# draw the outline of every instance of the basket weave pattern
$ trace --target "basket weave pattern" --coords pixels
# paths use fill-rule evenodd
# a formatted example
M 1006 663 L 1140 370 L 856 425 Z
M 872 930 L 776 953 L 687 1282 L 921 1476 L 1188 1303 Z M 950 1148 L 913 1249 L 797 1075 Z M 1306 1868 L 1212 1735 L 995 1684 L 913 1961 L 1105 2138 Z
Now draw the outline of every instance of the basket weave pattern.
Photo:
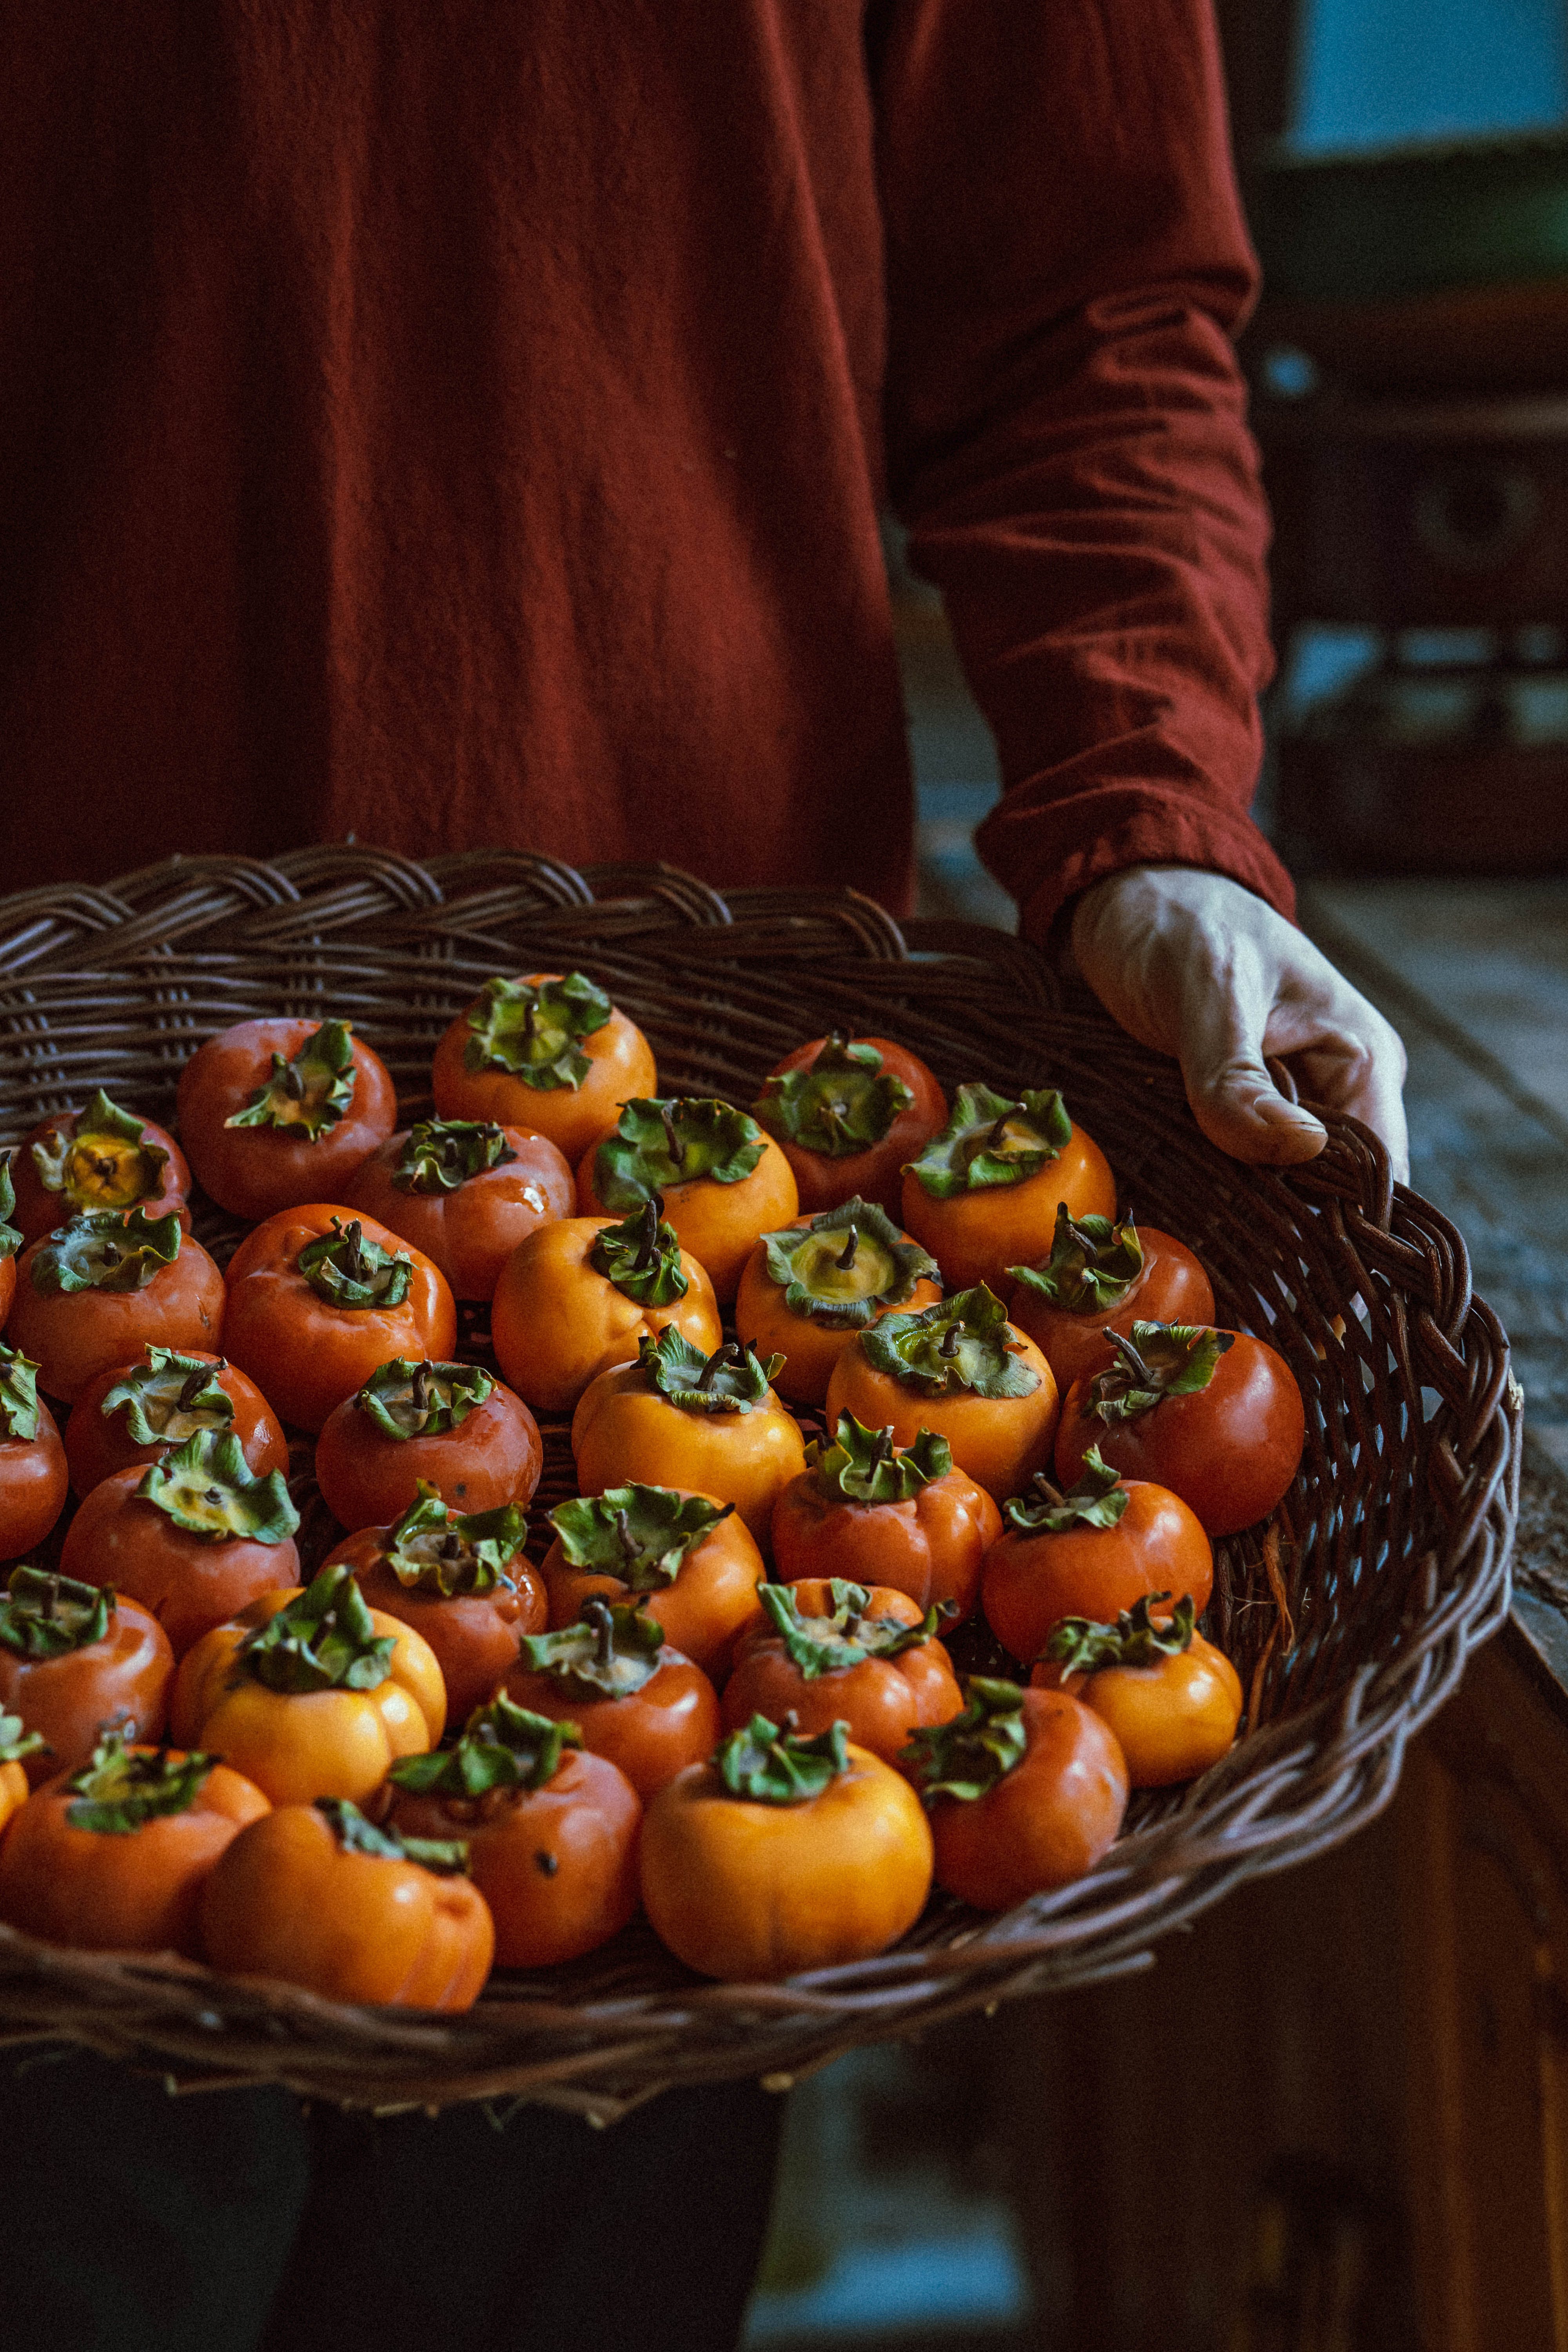
M 1249 1691 L 1246 1735 L 1229 1758 L 1189 1790 L 1136 1801 L 1123 1838 L 1089 1878 L 987 1921 L 939 1895 L 912 1936 L 880 1958 L 766 1986 L 712 1986 L 691 1976 L 639 1927 L 570 1969 L 497 1977 L 472 2012 L 456 2019 L 351 2008 L 179 1963 L 57 1950 L 0 1927 L 0 2040 L 58 2034 L 164 2068 L 181 2084 L 280 2081 L 309 2095 L 380 2106 L 521 2095 L 608 2115 L 666 2083 L 795 2074 L 850 2043 L 907 2032 L 1005 1997 L 1107 1978 L 1144 1964 L 1153 1940 L 1250 1873 L 1283 1867 L 1349 1835 L 1393 1793 L 1405 1740 L 1455 1685 L 1468 1649 L 1501 1622 L 1517 1496 L 1520 1399 L 1497 1318 L 1471 1293 L 1464 1244 L 1438 1212 L 1391 1183 L 1385 1155 L 1364 1129 L 1332 1117 L 1324 1154 L 1288 1175 L 1225 1161 L 1195 1130 L 1175 1070 L 1062 992 L 1034 951 L 993 931 L 894 922 L 853 894 L 718 893 L 672 869 L 574 869 L 520 853 L 473 853 L 419 865 L 369 850 L 334 847 L 261 864 L 216 857 L 173 861 L 99 889 L 40 890 L 0 901 L 0 1144 L 102 1086 L 142 1114 L 168 1118 L 180 1066 L 205 1035 L 261 1013 L 349 1017 L 390 1065 L 406 1116 L 426 1108 L 429 1057 L 441 1031 L 491 972 L 585 967 L 650 1035 L 665 1087 L 752 1101 L 764 1072 L 795 1044 L 838 1024 L 895 1036 L 929 1061 L 946 1087 L 982 1077 L 1008 1089 L 1055 1084 L 1112 1160 L 1124 1205 L 1190 1243 L 1213 1276 L 1220 1318 L 1268 1336 L 1292 1365 L 1308 1402 L 1308 1444 L 1299 1480 L 1268 1528 L 1216 1546 L 1215 1629 Z M 536 1509 L 574 1490 L 563 1425 L 547 1429 L 547 1474 Z

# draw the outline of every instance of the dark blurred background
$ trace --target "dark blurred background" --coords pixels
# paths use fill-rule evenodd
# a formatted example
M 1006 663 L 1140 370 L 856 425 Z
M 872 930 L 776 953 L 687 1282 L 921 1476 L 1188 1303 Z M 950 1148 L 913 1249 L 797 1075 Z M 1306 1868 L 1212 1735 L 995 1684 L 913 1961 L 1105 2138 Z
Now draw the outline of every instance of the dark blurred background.
M 1410 1049 L 1414 1182 L 1464 1227 L 1481 1288 L 1510 1328 L 1529 1402 L 1536 1531 L 1567 1526 L 1552 1465 L 1568 1465 L 1568 0 L 1220 0 L 1237 156 L 1267 289 L 1243 348 L 1276 523 L 1276 681 L 1258 813 L 1300 880 L 1303 924 L 1398 1024 Z M 758 2352 L 1407 2352 L 1436 2339 L 1410 2258 L 1410 2011 L 1426 1998 L 1421 1954 L 1397 1936 L 1391 1890 L 1409 1865 L 1397 1818 L 1336 1856 L 1241 1893 L 1170 1947 L 1143 1983 L 1029 2004 L 909 2047 L 856 2053 L 795 2091 L 773 2242 L 747 2344 Z M 975 861 L 969 836 L 999 791 L 990 737 L 965 689 L 935 593 L 910 576 L 889 533 L 920 803 L 923 911 L 1011 926 L 1012 908 Z

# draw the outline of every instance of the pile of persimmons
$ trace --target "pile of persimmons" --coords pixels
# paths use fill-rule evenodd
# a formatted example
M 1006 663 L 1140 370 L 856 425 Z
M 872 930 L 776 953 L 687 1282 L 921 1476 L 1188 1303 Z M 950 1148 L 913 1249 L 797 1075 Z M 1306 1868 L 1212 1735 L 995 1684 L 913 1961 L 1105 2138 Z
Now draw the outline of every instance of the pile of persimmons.
M 890 1040 L 832 1034 L 790 1054 L 751 1107 L 661 1093 L 647 1040 L 591 979 L 577 973 L 491 981 L 440 1041 L 432 1072 L 436 1116 L 402 1129 L 390 1076 L 343 1021 L 251 1020 L 203 1044 L 181 1075 L 176 1138 L 98 1093 L 0 1157 L 0 1921 L 59 1945 L 184 1955 L 350 2000 L 463 2008 L 499 1965 L 550 1966 L 593 1951 L 642 1909 L 679 1959 L 715 1978 L 774 1978 L 876 1954 L 915 1923 L 934 1884 L 996 1911 L 1090 1870 L 1119 1833 L 1131 1790 L 1188 1780 L 1229 1748 L 1243 1705 L 1235 1667 L 1194 1629 L 1212 1591 L 1211 1540 L 1264 1518 L 1291 1483 L 1303 1445 L 1303 1403 L 1289 1370 L 1256 1337 L 1215 1328 L 1210 1281 L 1182 1242 L 1121 1216 L 1107 1160 L 1054 1092 L 961 1085 L 951 1106 L 927 1067 Z M 315 1484 L 346 1535 L 302 1582 L 287 1430 L 313 1436 Z M 569 1414 L 578 1495 L 552 1509 L 542 1559 L 523 1549 L 543 1456 L 536 1413 Z M 956 1675 L 943 1639 L 980 1610 L 1017 1678 Z M 192 1181 L 248 1231 L 223 1271 L 191 1230 Z M 495 1371 L 458 1355 L 458 1302 L 488 1302 Z

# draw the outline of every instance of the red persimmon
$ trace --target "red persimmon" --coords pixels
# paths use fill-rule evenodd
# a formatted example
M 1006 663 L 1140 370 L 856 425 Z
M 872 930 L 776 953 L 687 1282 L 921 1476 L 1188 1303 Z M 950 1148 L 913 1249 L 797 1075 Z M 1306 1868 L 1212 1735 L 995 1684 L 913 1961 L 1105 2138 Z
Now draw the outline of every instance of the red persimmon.
M 417 1247 L 443 1271 L 458 1298 L 489 1301 L 512 1251 L 542 1224 L 571 1214 L 575 1199 L 574 1169 L 557 1146 L 542 1134 L 493 1123 L 432 1119 L 394 1134 L 363 1163 L 349 1190 L 350 1203 Z
M 808 1469 L 785 1486 L 773 1507 L 772 1532 L 775 1570 L 782 1581 L 837 1578 L 897 1589 L 922 1610 L 947 1605 L 950 1625 L 963 1622 L 974 1609 L 984 1553 L 1001 1533 L 1002 1518 L 994 1498 L 964 1472 L 954 1467 L 948 1442 L 922 1426 L 904 1448 L 894 1445 L 891 1425 L 872 1432 L 847 1412 L 837 1415 L 833 1445 L 808 1448 Z
M 345 1528 L 388 1525 L 432 1488 L 461 1512 L 480 1512 L 531 1500 L 542 1468 L 542 1445 L 535 1418 L 519 1398 L 480 1366 L 396 1357 L 380 1367 L 359 1391 L 335 1407 L 321 1428 L 314 1455 L 317 1482 L 329 1508 Z
M 1114 1360 L 1106 1328 L 1127 1333 L 1139 1319 L 1192 1326 L 1212 1324 L 1215 1308 L 1213 1289 L 1200 1263 L 1183 1243 L 1153 1227 L 1135 1228 L 1131 1218 L 1071 1217 L 1065 1203 L 1058 1208 L 1050 1257 L 1042 1264 L 1012 1265 L 1011 1319 L 1040 1346 L 1064 1395 L 1074 1380 L 1100 1372 Z
M 690 1763 L 709 1757 L 720 1735 L 720 1706 L 711 1684 L 695 1664 L 664 1643 L 658 1622 L 630 1606 L 608 1604 L 594 1596 L 584 1603 L 580 1622 L 553 1633 L 522 1638 L 519 1663 L 507 1676 L 508 1696 L 531 1712 L 578 1724 L 586 1748 L 616 1762 L 645 1801 Z
M 163 1128 L 121 1109 L 100 1087 L 82 1111 L 57 1114 L 34 1128 L 16 1149 L 13 1160 L 16 1224 L 28 1243 L 83 1214 L 106 1212 L 126 1213 L 140 1205 L 154 1220 L 174 1209 L 188 1225 L 185 1206 L 191 1174 L 178 1145 Z
M 881 1037 L 851 1038 L 838 1031 L 799 1046 L 774 1066 L 751 1115 L 775 1137 L 795 1172 L 801 1212 L 810 1217 L 858 1195 L 879 1204 L 896 1225 L 900 1221 L 901 1170 L 944 1125 L 949 1110 L 942 1088 L 928 1066 L 906 1048 Z
M 177 1097 L 180 1130 L 195 1175 L 208 1196 L 235 1215 L 259 1221 L 296 1204 L 342 1197 L 361 1166 L 392 1132 L 396 1121 L 395 1089 L 381 1059 L 342 1022 L 268 1017 L 238 1024 L 205 1042 L 182 1071 Z
M 68 1479 L 66 1455 L 55 1421 L 37 1391 L 37 1365 L 16 1349 L 0 1343 L 0 1560 L 17 1558 L 39 1544 L 54 1527 L 65 1504 Z
M 167 1635 L 151 1613 L 130 1597 L 59 1574 L 25 1566 L 12 1570 L 6 1597 L 0 1601 L 0 1713 L 9 1710 L 47 1745 L 25 1759 L 26 1776 L 32 1785 L 87 1764 L 100 1736 L 116 1728 L 128 1739 L 155 1744 L 163 1735 L 175 1660 Z
M 1065 1403 L 1057 1436 L 1056 1466 L 1061 1483 L 1077 1479 L 1090 1444 L 1121 1475 L 1163 1485 L 1188 1504 L 1212 1538 L 1234 1533 L 1265 1517 L 1282 1499 L 1296 1474 L 1303 1450 L 1305 1423 L 1301 1392 L 1289 1367 L 1272 1348 L 1247 1334 L 1208 1328 L 1136 1323 L 1130 1336 L 1117 1335 L 1117 1363 L 1090 1381 L 1075 1382 Z
M 150 1343 L 185 1351 L 216 1346 L 226 1307 L 223 1275 L 200 1243 L 182 1229 L 175 1211 L 151 1220 L 138 1208 L 124 1215 L 110 1212 L 79 1217 L 27 1246 L 18 1267 L 16 1293 L 7 1326 L 9 1339 L 39 1364 L 39 1383 L 47 1394 L 69 1404 L 100 1371 L 129 1362 Z
M 283 1432 L 265 1397 L 245 1373 L 209 1350 L 175 1350 L 150 1345 L 134 1361 L 110 1367 L 95 1376 L 78 1395 L 63 1434 L 72 1488 L 80 1497 L 114 1471 L 153 1463 L 204 1429 L 219 1435 L 233 1429 L 249 1469 L 258 1475 L 289 1469 L 289 1451 Z
M 741 1728 L 756 1714 L 776 1722 L 792 1721 L 805 1736 L 822 1732 L 842 1720 L 853 1743 L 895 1765 L 910 1734 L 918 1727 L 942 1723 L 961 1711 L 963 1702 L 945 1649 L 936 1637 L 937 1612 L 922 1612 L 900 1591 L 843 1581 L 807 1580 L 793 1585 L 766 1584 L 758 1593 L 760 1615 L 735 1644 L 735 1665 L 722 1695 L 724 1727 Z
M 1111 1621 L 1148 1593 L 1190 1595 L 1196 1612 L 1206 1607 L 1212 1591 L 1213 1563 L 1210 1541 L 1193 1510 L 1169 1489 L 1148 1481 L 1120 1478 L 1091 1447 L 1079 1480 L 1065 1495 L 1038 1475 L 1027 1493 L 1005 1506 L 1005 1529 L 985 1554 L 982 1588 L 983 1608 L 993 1631 L 1012 1656 L 1027 1661 L 1037 1657 L 1056 1626 L 1068 1617 Z

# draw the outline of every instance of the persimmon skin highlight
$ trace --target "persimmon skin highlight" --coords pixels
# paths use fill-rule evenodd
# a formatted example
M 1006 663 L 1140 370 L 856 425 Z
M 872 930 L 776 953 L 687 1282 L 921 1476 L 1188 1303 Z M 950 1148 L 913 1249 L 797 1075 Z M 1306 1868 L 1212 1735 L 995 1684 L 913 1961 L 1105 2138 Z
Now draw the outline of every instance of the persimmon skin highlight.
M 1058 1204 L 1065 1203 L 1074 1218 L 1090 1214 L 1115 1217 L 1116 1181 L 1100 1147 L 1075 1120 L 1070 1137 L 1057 1157 L 1036 1174 L 1012 1186 L 984 1187 L 941 1200 L 930 1195 L 912 1171 L 904 1174 L 899 1223 L 936 1258 L 948 1288 L 956 1292 L 984 1282 L 1004 1299 L 1008 1294 L 1007 1266 L 1049 1256 Z
M 710 1762 L 694 1763 L 653 1799 L 645 1816 L 640 1863 L 643 1904 L 655 1930 L 679 1958 L 701 1974 L 726 1980 L 776 1980 L 802 1970 L 837 1965 L 879 1954 L 913 1926 L 924 1906 L 931 1879 L 932 1840 L 922 1806 L 905 1779 L 879 1759 L 850 1743 L 847 1768 L 818 1797 L 790 1806 L 731 1798 Z
M 339 1119 L 310 1142 L 300 1130 L 226 1127 L 227 1118 L 245 1110 L 256 1091 L 270 1078 L 275 1053 L 288 1062 L 323 1024 L 316 1020 L 270 1017 L 234 1024 L 200 1046 L 182 1071 L 177 1096 L 179 1128 L 192 1168 L 204 1191 L 228 1213 L 255 1222 L 268 1219 L 286 1209 L 345 1192 L 361 1167 L 396 1126 L 396 1088 L 379 1056 L 357 1036 L 351 1037 L 354 1078 L 352 1100 Z
M 1004 1529 L 985 1555 L 982 1576 L 982 1604 L 987 1622 L 1013 1658 L 1035 1660 L 1059 1622 L 1069 1616 L 1110 1622 L 1147 1594 L 1167 1592 L 1172 1602 L 1154 1614 L 1163 1618 L 1184 1595 L 1191 1594 L 1196 1614 L 1207 1607 L 1213 1586 L 1213 1548 L 1197 1517 L 1177 1495 L 1148 1480 L 1125 1479 L 1128 1503 L 1121 1519 L 1111 1528 L 1074 1527 L 1057 1533 Z

